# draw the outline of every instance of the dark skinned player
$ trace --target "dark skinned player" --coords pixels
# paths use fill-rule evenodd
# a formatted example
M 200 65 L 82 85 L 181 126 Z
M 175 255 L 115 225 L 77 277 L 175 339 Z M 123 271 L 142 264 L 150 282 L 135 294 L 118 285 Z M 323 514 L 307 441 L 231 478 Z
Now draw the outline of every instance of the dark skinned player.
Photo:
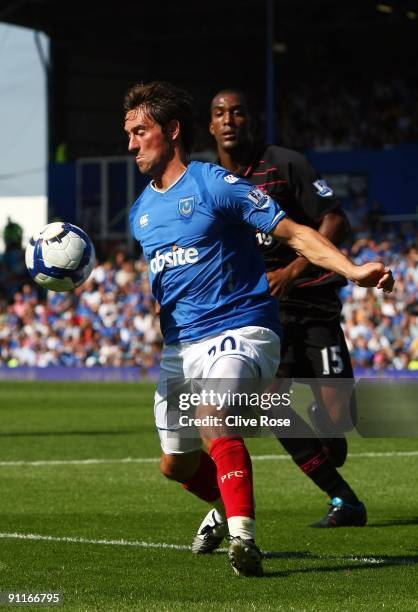
M 315 432 L 300 418 L 299 428 L 307 437 L 279 439 L 282 444 L 305 474 L 331 497 L 329 512 L 315 527 L 363 526 L 367 523 L 366 509 L 349 485 L 345 482 L 336 469 L 344 464 L 347 453 L 347 444 L 343 432 L 352 429 L 355 411 L 352 400 L 353 372 L 343 332 L 340 325 L 341 304 L 337 292 L 346 282 L 342 277 L 313 266 L 304 258 L 288 247 L 259 232 L 257 238 L 263 252 L 272 294 L 279 300 L 284 339 L 281 358 L 280 376 L 286 379 L 308 379 L 316 401 L 308 409 Z M 289 149 L 255 142 L 252 132 L 252 122 L 246 98 L 241 92 L 232 89 L 219 92 L 212 100 L 210 130 L 216 141 L 220 164 L 235 174 L 245 177 L 279 202 L 290 218 L 313 228 L 337 245 L 346 238 L 350 230 L 347 219 L 332 191 L 300 153 Z

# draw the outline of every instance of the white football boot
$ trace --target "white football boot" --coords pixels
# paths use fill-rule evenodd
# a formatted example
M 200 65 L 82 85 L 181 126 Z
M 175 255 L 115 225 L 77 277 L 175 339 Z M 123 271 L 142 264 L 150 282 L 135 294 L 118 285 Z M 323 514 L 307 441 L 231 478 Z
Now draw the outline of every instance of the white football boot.
M 226 519 L 222 521 L 218 520 L 217 519 L 216 515 L 220 516 L 216 509 L 212 508 L 205 517 L 199 528 L 192 545 L 192 552 L 195 554 L 209 554 L 219 547 L 223 539 L 228 533 L 228 527 Z

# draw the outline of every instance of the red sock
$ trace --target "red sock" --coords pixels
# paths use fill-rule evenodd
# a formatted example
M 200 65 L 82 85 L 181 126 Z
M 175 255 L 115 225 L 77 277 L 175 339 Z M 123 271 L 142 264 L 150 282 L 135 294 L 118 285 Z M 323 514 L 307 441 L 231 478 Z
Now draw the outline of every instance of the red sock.
M 211 503 L 222 497 L 217 482 L 217 473 L 215 463 L 206 452 L 201 451 L 200 462 L 198 469 L 190 479 L 182 484 L 183 488 L 184 488 L 203 500 L 210 503 Z
M 252 468 L 251 459 L 242 438 L 238 437 L 227 436 L 213 440 L 210 450 L 210 454 L 216 465 L 218 478 L 218 485 L 225 508 L 227 518 L 234 516 L 242 516 L 254 519 L 255 515 L 253 488 Z

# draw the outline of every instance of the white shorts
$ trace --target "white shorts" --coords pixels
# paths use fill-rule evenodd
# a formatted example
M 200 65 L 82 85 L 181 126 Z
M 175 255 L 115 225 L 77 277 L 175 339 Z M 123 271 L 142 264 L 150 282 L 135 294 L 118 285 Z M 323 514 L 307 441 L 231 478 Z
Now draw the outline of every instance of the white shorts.
M 219 335 L 194 342 L 166 346 L 163 351 L 160 369 L 160 377 L 155 395 L 154 414 L 162 449 L 165 454 L 182 454 L 201 449 L 201 441 L 198 430 L 193 435 L 188 427 L 187 436 L 180 426 L 170 427 L 168 421 L 167 385 L 169 380 L 192 379 L 233 379 L 237 381 L 234 391 L 240 392 L 240 376 L 245 377 L 247 384 L 249 379 L 266 381 L 272 379 L 276 374 L 280 361 L 280 338 L 270 329 L 254 326 L 249 326 L 241 328 L 228 330 Z

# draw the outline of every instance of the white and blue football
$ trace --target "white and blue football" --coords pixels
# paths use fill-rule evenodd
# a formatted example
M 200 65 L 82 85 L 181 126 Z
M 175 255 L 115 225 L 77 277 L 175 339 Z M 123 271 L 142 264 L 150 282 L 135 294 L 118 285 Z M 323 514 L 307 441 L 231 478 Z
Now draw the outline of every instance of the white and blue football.
M 61 292 L 70 291 L 81 285 L 89 276 L 94 266 L 95 260 L 95 251 L 91 239 L 82 229 L 69 223 L 61 222 L 55 222 L 47 225 L 31 238 L 26 249 L 25 258 L 27 268 L 35 282 L 46 289 Z

